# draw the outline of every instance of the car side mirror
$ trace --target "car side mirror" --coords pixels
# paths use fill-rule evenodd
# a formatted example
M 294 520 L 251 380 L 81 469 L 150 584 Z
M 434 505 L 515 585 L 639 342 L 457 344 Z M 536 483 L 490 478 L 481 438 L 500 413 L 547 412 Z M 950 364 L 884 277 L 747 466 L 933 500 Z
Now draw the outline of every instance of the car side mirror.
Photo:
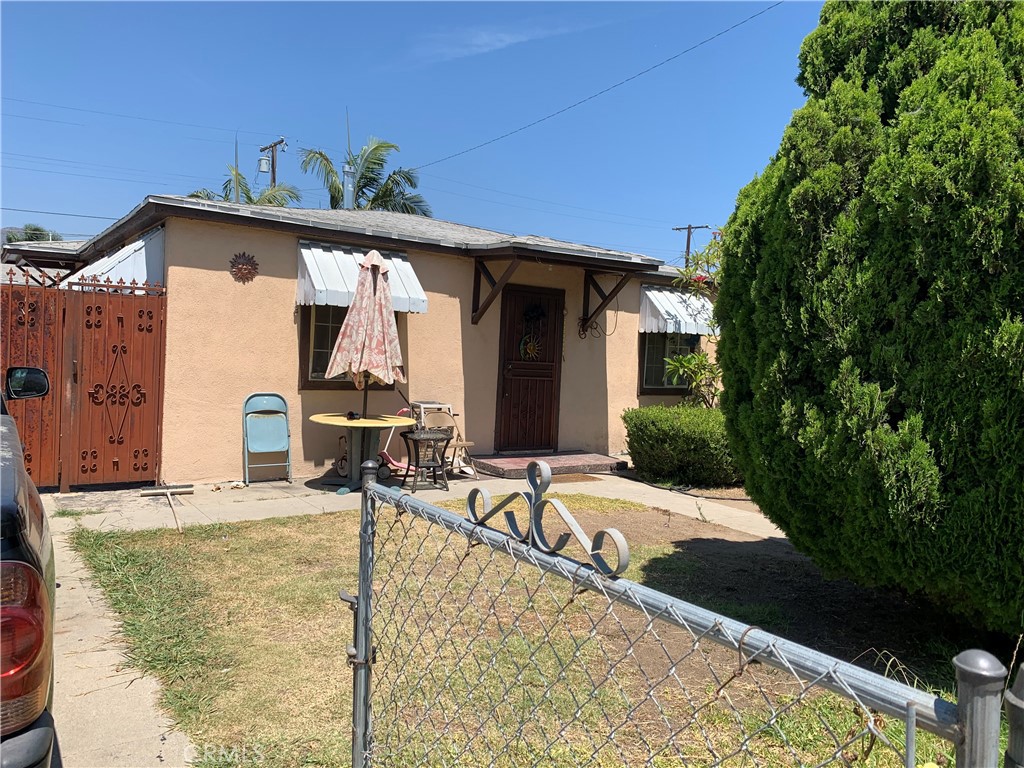
M 6 395 L 8 399 L 13 400 L 41 397 L 49 393 L 50 385 L 47 373 L 40 368 L 28 367 L 12 367 L 7 370 L 6 379 Z

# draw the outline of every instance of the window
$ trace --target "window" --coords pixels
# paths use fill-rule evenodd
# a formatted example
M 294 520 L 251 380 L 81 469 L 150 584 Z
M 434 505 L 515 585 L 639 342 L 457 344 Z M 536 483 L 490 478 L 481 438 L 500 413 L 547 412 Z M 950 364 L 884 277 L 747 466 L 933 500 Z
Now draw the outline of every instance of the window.
M 640 394 L 689 394 L 689 387 L 686 383 L 673 384 L 667 376 L 665 359 L 694 352 L 699 348 L 699 336 L 690 334 L 670 333 L 640 333 L 640 367 L 639 384 Z
M 356 389 L 353 381 L 346 375 L 330 379 L 324 376 L 339 333 L 347 312 L 347 308 L 321 305 L 313 306 L 300 306 L 300 336 L 299 373 L 300 389 Z M 370 389 L 393 389 L 393 385 L 386 387 L 374 383 Z

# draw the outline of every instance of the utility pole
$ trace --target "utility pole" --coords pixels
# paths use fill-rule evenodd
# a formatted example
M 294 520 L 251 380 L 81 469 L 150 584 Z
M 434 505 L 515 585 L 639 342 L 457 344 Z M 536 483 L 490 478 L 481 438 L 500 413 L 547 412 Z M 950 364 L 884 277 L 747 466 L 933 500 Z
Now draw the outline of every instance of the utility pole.
M 703 229 L 710 229 L 709 225 L 687 225 L 684 227 L 677 227 L 673 228 L 673 231 L 686 231 L 687 235 L 686 246 L 684 258 L 684 268 L 688 268 L 689 264 L 689 258 L 691 247 L 692 234 L 694 230 Z
M 282 151 L 286 151 L 287 145 L 284 137 L 280 137 L 278 140 L 270 144 L 259 148 L 260 153 L 270 150 L 272 152 L 271 159 L 271 175 L 270 186 L 272 187 L 276 185 L 277 150 L 279 146 L 283 145 Z

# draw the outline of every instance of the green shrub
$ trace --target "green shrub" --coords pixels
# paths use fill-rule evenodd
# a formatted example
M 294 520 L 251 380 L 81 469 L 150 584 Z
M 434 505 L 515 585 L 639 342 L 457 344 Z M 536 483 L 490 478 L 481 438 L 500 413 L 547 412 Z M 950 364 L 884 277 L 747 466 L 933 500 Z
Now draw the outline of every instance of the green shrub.
M 645 480 L 707 487 L 732 485 L 742 481 L 729 450 L 723 415 L 719 410 L 690 406 L 676 406 L 670 407 L 658 405 L 626 410 L 623 415 L 627 433 L 627 444 L 631 459 L 639 474 Z
M 1024 626 L 1024 118 L 1024 3 L 828 3 L 821 12 L 821 24 L 801 46 L 799 82 L 809 97 L 784 132 L 780 148 L 762 174 L 741 191 L 723 243 L 723 274 L 716 312 L 721 329 L 718 358 L 724 373 L 722 400 L 730 444 L 751 496 L 792 542 L 827 571 L 869 584 L 901 586 L 996 629 L 1017 634 Z

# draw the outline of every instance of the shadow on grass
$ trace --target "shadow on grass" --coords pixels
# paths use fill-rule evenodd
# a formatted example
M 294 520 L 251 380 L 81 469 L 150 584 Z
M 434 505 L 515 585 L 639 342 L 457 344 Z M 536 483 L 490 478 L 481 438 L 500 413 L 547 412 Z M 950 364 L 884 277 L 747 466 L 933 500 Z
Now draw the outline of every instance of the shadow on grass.
M 867 588 L 843 579 L 827 579 L 816 565 L 781 538 L 741 542 L 712 538 L 695 538 L 673 542 L 674 552 L 652 558 L 642 566 L 640 581 L 647 586 L 833 656 L 918 687 L 950 692 L 956 689 L 951 659 L 961 650 L 976 647 L 991 651 L 1009 665 L 1014 639 L 977 630 L 958 617 L 952 616 L 919 597 L 909 596 L 897 590 Z

